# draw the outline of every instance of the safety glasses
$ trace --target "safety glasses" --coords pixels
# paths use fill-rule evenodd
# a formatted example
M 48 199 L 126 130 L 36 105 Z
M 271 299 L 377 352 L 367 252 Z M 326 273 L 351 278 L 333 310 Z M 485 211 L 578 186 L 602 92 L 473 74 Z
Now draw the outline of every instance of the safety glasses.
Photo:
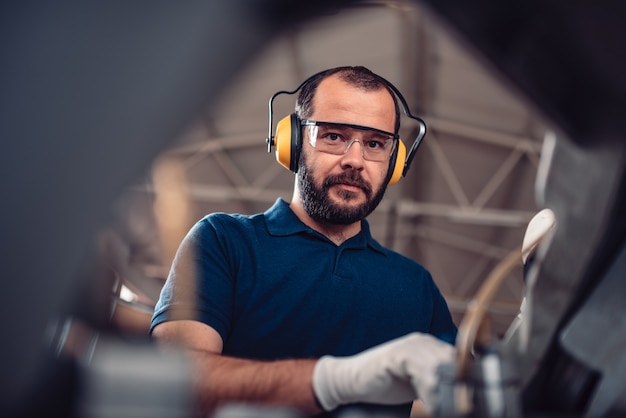
M 397 144 L 399 136 L 395 134 L 374 128 L 364 126 L 331 122 L 325 122 L 310 120 L 302 120 L 301 125 L 307 128 L 309 143 L 318 151 L 338 155 L 345 154 L 355 142 L 360 142 L 362 155 L 365 160 L 381 162 L 388 161 Z

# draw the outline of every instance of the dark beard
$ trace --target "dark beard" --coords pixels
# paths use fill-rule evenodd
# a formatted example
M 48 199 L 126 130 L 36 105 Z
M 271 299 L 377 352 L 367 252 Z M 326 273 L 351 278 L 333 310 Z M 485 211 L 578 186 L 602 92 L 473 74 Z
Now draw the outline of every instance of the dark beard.
M 386 185 L 382 186 L 372 198 L 372 186 L 364 181 L 358 172 L 353 170 L 347 171 L 340 174 L 327 177 L 320 188 L 316 186 L 312 175 L 307 166 L 303 153 L 300 158 L 297 179 L 304 209 L 317 222 L 339 225 L 348 225 L 363 219 L 373 212 L 382 199 L 386 190 Z M 333 203 L 329 195 L 329 190 L 332 185 L 346 183 L 361 188 L 366 197 L 366 202 L 354 208 L 345 208 Z M 356 198 L 357 194 L 343 190 L 338 192 L 342 198 L 348 201 Z

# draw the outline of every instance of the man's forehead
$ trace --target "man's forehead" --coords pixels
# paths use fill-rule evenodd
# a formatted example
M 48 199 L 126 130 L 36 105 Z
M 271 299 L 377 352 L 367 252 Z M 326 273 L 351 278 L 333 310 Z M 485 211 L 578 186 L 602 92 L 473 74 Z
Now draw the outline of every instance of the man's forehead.
M 335 74 L 321 81 L 313 99 L 313 108 L 312 119 L 355 124 L 369 126 L 386 131 L 394 131 L 395 121 L 395 103 L 389 91 L 383 86 L 379 89 L 372 90 L 353 85 L 341 79 L 339 75 Z
M 340 94 L 338 93 L 345 91 L 356 91 L 365 94 L 375 94 L 388 96 L 389 100 L 393 106 L 393 99 L 391 94 L 382 81 L 379 88 L 372 88 L 374 87 L 367 88 L 346 80 L 342 76 L 341 74 L 333 74 L 321 80 L 317 88 L 316 97 L 318 94 L 327 95 Z

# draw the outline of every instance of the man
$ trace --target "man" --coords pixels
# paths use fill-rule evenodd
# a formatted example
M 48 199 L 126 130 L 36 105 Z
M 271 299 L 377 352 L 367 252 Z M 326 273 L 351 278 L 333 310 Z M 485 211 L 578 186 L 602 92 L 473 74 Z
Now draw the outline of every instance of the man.
M 414 261 L 382 247 L 371 236 L 366 218 L 383 198 L 389 177 L 390 162 L 398 146 L 399 112 L 396 97 L 384 80 L 364 67 L 340 67 L 317 74 L 303 85 L 295 108 L 303 135 L 293 196 L 289 204 L 280 198 L 267 212 L 251 216 L 210 214 L 197 223 L 182 242 L 153 317 L 151 334 L 163 343 L 181 343 L 193 353 L 198 401 L 205 414 L 228 402 L 243 402 L 296 407 L 308 414 L 326 413 L 337 416 L 348 408 L 361 407 L 381 413 L 409 416 L 412 399 L 421 398 L 429 409 L 433 406 L 437 365 L 453 360 L 456 329 L 445 301 L 427 271 Z

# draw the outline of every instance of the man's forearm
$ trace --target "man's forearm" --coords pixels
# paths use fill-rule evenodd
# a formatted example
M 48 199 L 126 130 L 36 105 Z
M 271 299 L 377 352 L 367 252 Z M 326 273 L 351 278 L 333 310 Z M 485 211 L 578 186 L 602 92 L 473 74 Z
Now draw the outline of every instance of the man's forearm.
M 309 414 L 317 413 L 321 411 L 317 405 L 312 386 L 312 376 L 314 367 L 317 360 L 307 360 L 303 359 L 272 361 L 255 361 L 224 356 L 210 352 L 197 350 L 191 352 L 191 357 L 193 369 L 193 379 L 194 395 L 201 413 L 206 416 L 214 411 L 218 406 L 230 403 L 242 402 L 293 407 Z

